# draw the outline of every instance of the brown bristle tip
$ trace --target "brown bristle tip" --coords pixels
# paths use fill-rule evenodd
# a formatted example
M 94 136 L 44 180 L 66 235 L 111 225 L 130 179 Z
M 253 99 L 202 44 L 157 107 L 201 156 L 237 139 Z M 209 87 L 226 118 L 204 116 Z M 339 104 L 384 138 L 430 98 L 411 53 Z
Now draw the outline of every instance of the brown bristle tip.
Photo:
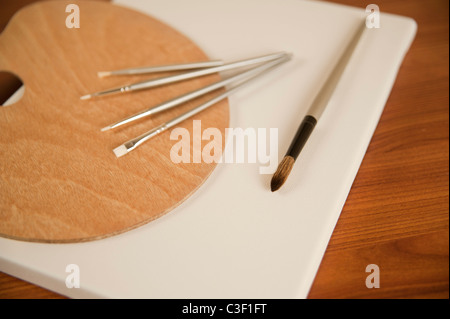
M 284 184 L 288 177 L 293 167 L 295 161 L 293 157 L 289 156 L 285 156 L 279 165 L 271 180 L 271 191 L 273 192 L 279 189 Z

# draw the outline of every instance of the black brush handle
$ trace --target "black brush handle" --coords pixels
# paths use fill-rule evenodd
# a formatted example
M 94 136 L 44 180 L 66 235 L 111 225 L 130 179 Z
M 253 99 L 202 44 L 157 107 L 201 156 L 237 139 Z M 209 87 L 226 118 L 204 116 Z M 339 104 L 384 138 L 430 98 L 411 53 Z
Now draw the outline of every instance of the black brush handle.
M 297 158 L 307 141 L 315 126 L 317 122 L 316 118 L 310 115 L 306 115 L 299 127 L 295 136 L 285 156 L 290 156 L 294 158 L 294 160 Z

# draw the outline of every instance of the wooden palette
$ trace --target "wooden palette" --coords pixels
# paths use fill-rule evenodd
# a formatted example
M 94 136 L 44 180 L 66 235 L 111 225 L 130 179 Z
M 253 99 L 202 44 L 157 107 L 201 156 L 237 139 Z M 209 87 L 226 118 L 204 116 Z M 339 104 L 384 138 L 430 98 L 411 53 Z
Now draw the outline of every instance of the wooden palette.
M 134 113 L 220 79 L 217 74 L 149 90 L 82 101 L 79 96 L 97 91 L 145 79 L 152 76 L 115 77 L 99 79 L 96 72 L 136 66 L 168 64 L 208 60 L 207 56 L 190 40 L 168 26 L 146 15 L 108 3 L 81 1 L 53 1 L 34 4 L 23 9 L 14 16 L 0 37 L 0 70 L 12 72 L 20 77 L 25 85 L 25 95 L 15 104 L 0 108 L 0 236 L 27 241 L 50 242 L 76 242 L 99 239 L 126 231 L 149 222 L 170 211 L 193 193 L 206 179 L 215 167 L 214 163 L 173 163 L 170 158 L 170 150 L 177 141 L 170 139 L 170 132 L 164 132 L 123 157 L 116 158 L 112 150 L 124 142 L 201 103 L 201 99 L 117 130 L 101 132 L 101 128 Z M 193 136 L 193 120 L 201 120 L 202 129 L 213 127 L 220 129 L 223 137 L 229 120 L 228 101 L 223 101 L 178 126 L 186 128 Z M 80 28 L 67 28 L 65 7 L 70 3 L 76 3 L 80 9 Z

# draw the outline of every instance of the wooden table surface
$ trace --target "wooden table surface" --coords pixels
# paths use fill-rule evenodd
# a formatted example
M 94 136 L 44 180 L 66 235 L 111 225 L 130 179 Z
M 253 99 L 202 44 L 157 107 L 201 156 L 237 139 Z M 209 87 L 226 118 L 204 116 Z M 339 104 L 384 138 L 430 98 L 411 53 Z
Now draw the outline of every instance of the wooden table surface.
M 449 42 L 449 2 L 445 0 L 420 1 L 377 0 L 381 12 L 389 12 L 414 18 L 418 24 L 417 36 L 400 69 L 397 79 L 335 229 L 308 298 L 449 298 Z M 0 272 L 0 298 L 65 298 L 57 294 L 7 275 Z M 16 9 L 33 0 L 11 1 L 0 0 L 0 31 Z M 367 289 L 365 282 L 367 277 L 366 266 L 370 264 L 378 264 L 380 272 L 380 288 Z M 372 2 L 352 0 L 335 0 L 334 2 L 363 8 Z M 4 90 L 8 86 L 4 78 L 0 88 Z

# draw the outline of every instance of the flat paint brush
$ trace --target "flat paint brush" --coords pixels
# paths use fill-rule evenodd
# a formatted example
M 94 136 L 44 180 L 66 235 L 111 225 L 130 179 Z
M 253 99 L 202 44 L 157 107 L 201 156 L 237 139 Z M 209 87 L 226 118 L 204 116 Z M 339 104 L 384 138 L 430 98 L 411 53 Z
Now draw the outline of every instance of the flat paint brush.
M 314 100 L 307 114 L 300 125 L 288 150 L 273 176 L 271 182 L 271 191 L 273 192 L 279 189 L 286 181 L 294 165 L 295 161 L 306 143 L 314 128 L 318 120 L 322 114 L 330 99 L 344 71 L 346 66 L 366 27 L 364 22 L 358 29 L 336 64 L 330 75 Z
M 136 91 L 173 83 L 197 77 L 233 69 L 270 61 L 280 58 L 286 55 L 285 51 L 271 54 L 249 59 L 237 61 L 219 66 L 202 69 L 175 75 L 158 78 L 139 82 L 119 87 L 113 88 L 103 91 L 85 95 L 79 98 L 83 100 L 89 99 L 95 97 L 108 95 L 118 93 L 122 93 Z

